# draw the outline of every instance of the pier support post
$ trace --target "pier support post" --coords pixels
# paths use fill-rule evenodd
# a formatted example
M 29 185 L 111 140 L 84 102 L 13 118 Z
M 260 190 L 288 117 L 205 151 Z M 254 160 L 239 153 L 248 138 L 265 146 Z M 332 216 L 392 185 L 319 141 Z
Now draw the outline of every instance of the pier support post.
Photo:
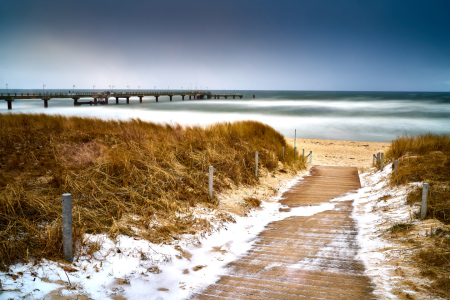
M 233 99 L 235 99 L 235 95 L 233 93 Z
M 170 97 L 170 101 L 172 101 L 172 95 L 168 96 Z
M 157 103 L 158 101 L 159 96 L 155 96 L 156 100 Z
M 108 105 L 108 99 L 110 98 L 106 97 L 105 100 L 105 104 Z
M 69 262 L 73 262 L 72 228 L 72 199 L 70 193 L 66 193 L 62 195 L 62 219 L 63 242 L 64 258 Z
M 129 104 L 129 97 L 126 98 L 126 103 Z
M 74 102 L 74 105 L 75 107 L 78 103 L 78 99 L 77 98 L 73 98 Z
M 12 101 L 7 101 L 8 110 L 12 110 Z
M 98 102 L 97 99 L 98 98 L 94 98 L 94 103 L 96 106 Z
M 183 94 L 182 97 L 183 102 L 185 97 Z
M 47 108 L 48 108 L 48 99 L 44 99 L 44 107 Z
M 191 95 L 189 95 L 189 100 L 191 100 Z
M 119 104 L 119 99 L 120 98 L 116 97 L 116 104 Z
M 142 103 L 142 98 L 144 97 L 140 96 L 139 95 L 140 103 Z

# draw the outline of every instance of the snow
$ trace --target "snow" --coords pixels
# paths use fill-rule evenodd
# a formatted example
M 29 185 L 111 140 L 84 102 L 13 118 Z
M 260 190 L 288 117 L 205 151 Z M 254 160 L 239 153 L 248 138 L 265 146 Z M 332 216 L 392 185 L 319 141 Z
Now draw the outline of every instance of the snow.
M 263 202 L 261 209 L 252 211 L 247 217 L 234 216 L 236 223 L 216 224 L 216 230 L 206 237 L 194 236 L 187 236 L 171 245 L 159 245 L 126 236 L 119 236 L 114 242 L 105 235 L 89 235 L 90 241 L 100 241 L 102 248 L 91 257 L 81 257 L 73 266 L 79 271 L 66 274 L 57 262 L 45 261 L 36 266 L 19 264 L 11 267 L 11 273 L 23 272 L 23 276 L 14 281 L 12 277 L 0 272 L 0 278 L 4 289 L 19 289 L 21 292 L 2 292 L 0 299 L 15 298 L 19 296 L 25 299 L 41 299 L 51 291 L 59 289 L 59 294 L 64 296 L 85 295 L 95 299 L 111 299 L 115 296 L 120 295 L 129 299 L 183 299 L 217 281 L 221 275 L 226 274 L 225 266 L 249 250 L 255 241 L 258 234 L 271 222 L 294 216 L 308 216 L 334 208 L 336 202 L 354 200 L 353 216 L 358 226 L 357 240 L 359 244 L 357 256 L 365 265 L 367 274 L 375 285 L 375 294 L 382 299 L 399 299 L 398 290 L 418 296 L 418 291 L 410 290 L 411 286 L 403 285 L 404 277 L 395 272 L 399 266 L 391 261 L 399 258 L 405 249 L 382 237 L 394 223 L 413 223 L 412 216 L 418 209 L 418 205 L 411 207 L 405 203 L 408 186 L 394 187 L 389 185 L 389 177 L 392 169 L 392 165 L 387 165 L 382 173 L 373 171 L 359 175 L 363 187 L 356 191 L 317 206 L 300 207 L 285 211 L 279 211 L 283 207 L 279 202 L 281 195 L 268 202 Z M 405 264 L 401 268 L 409 270 L 411 275 L 408 279 L 417 286 L 426 281 L 417 274 L 412 267 Z M 304 260 L 290 266 L 294 268 L 320 268 L 321 262 Z M 202 211 L 202 217 L 212 220 L 216 211 Z M 291 181 L 280 190 L 280 195 L 301 179 L 296 179 Z M 329 244 L 321 250 L 325 256 L 333 245 Z M 67 275 L 74 289 L 67 289 Z M 420 299 L 433 299 L 426 295 L 419 295 Z M 345 256 L 347 249 L 334 255 Z
M 129 299 L 183 299 L 188 297 L 194 292 L 215 282 L 226 272 L 224 267 L 251 248 L 257 236 L 269 223 L 293 216 L 308 216 L 334 208 L 334 204 L 326 203 L 316 206 L 298 207 L 284 212 L 279 210 L 284 207 L 279 202 L 281 195 L 272 202 L 263 202 L 261 210 L 254 210 L 247 217 L 234 216 L 236 222 L 227 224 L 206 237 L 187 237 L 172 245 L 159 245 L 126 236 L 119 236 L 114 242 L 105 235 L 91 235 L 86 237 L 92 242 L 99 242 L 102 248 L 91 257 L 81 257 L 72 266 L 79 271 L 66 273 L 57 262 L 44 261 L 37 266 L 30 264 L 18 264 L 10 267 L 12 275 L 22 272 L 23 276 L 14 281 L 12 277 L 0 272 L 0 276 L 4 289 L 19 289 L 21 292 L 2 292 L 0 299 L 6 299 L 25 296 L 40 300 L 52 290 L 60 289 L 59 294 L 63 296 L 78 295 L 86 295 L 94 299 L 111 299 L 118 294 Z M 300 180 L 295 179 L 286 184 L 280 191 L 279 196 Z M 210 217 L 215 211 L 205 211 L 204 218 Z M 68 277 L 73 289 L 68 289 Z

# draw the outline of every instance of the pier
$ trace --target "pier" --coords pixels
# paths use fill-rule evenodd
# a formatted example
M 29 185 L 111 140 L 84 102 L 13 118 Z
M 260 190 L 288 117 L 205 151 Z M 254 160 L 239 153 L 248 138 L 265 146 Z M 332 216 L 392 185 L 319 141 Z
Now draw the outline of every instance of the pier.
M 127 104 L 129 104 L 131 96 L 139 98 L 139 102 L 143 103 L 143 97 L 155 97 L 156 102 L 158 102 L 160 96 L 168 96 L 171 102 L 174 96 L 180 96 L 183 102 L 187 96 L 189 100 L 212 99 L 218 99 L 222 98 L 226 99 L 230 98 L 235 99 L 238 97 L 242 100 L 243 94 L 214 94 L 209 91 L 168 91 L 164 92 L 156 91 L 142 91 L 116 92 L 104 91 L 102 92 L 90 92 L 56 93 L 49 92 L 37 93 L 0 93 L 0 100 L 6 100 L 9 109 L 12 109 L 12 102 L 16 99 L 22 99 L 26 100 L 31 99 L 39 99 L 43 100 L 45 108 L 48 108 L 48 101 L 52 99 L 72 99 L 75 106 L 84 105 L 109 105 L 109 99 L 115 99 L 115 103 L 119 105 L 119 99 L 125 99 Z

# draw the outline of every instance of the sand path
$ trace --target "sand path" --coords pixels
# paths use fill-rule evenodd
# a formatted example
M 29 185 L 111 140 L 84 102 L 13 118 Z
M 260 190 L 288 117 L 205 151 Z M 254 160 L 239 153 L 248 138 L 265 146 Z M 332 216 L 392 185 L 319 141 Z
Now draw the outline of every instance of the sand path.
M 336 202 L 335 208 L 307 217 L 291 217 L 269 224 L 264 231 L 260 233 L 254 246 L 246 255 L 228 265 L 227 276 L 222 276 L 219 281 L 193 296 L 194 299 L 375 299 L 370 279 L 364 275 L 364 266 L 356 257 L 358 250 L 356 238 L 358 230 L 351 216 L 353 208 L 352 201 Z M 360 183 L 357 168 L 353 167 L 340 167 L 314 166 L 306 178 L 283 195 L 282 203 L 290 208 L 308 205 L 317 205 L 360 187 Z

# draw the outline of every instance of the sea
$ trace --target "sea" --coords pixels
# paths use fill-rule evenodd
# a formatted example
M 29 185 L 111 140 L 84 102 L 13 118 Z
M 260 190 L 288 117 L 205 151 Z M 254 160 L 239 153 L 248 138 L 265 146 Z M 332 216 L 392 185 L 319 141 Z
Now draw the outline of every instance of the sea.
M 72 99 L 53 99 L 49 101 L 49 108 L 44 108 L 43 100 L 15 100 L 12 104 L 12 110 L 8 111 L 6 102 L 0 101 L 0 113 L 42 113 L 56 115 L 90 117 L 118 120 L 136 119 L 165 124 L 196 125 L 205 126 L 218 122 L 230 122 L 240 120 L 256 120 L 268 124 L 287 137 L 378 142 L 389 142 L 399 136 L 431 133 L 436 134 L 450 134 L 450 92 L 395 92 L 293 91 L 229 90 L 212 90 L 213 94 L 244 94 L 242 99 L 216 99 L 186 100 L 182 101 L 181 96 L 174 96 L 171 103 L 168 96 L 161 96 L 157 104 L 154 97 L 144 97 L 142 104 L 136 96 L 131 98 L 128 106 L 125 99 L 120 99 L 117 106 L 114 98 L 109 101 L 109 105 L 89 106 L 91 105 L 74 106 Z M 9 90 L 10 93 L 39 93 L 43 90 Z M 66 93 L 70 90 L 46 90 L 45 92 Z M 93 90 L 77 90 L 74 92 L 90 92 Z M 115 90 L 112 92 L 128 92 L 128 90 Z

